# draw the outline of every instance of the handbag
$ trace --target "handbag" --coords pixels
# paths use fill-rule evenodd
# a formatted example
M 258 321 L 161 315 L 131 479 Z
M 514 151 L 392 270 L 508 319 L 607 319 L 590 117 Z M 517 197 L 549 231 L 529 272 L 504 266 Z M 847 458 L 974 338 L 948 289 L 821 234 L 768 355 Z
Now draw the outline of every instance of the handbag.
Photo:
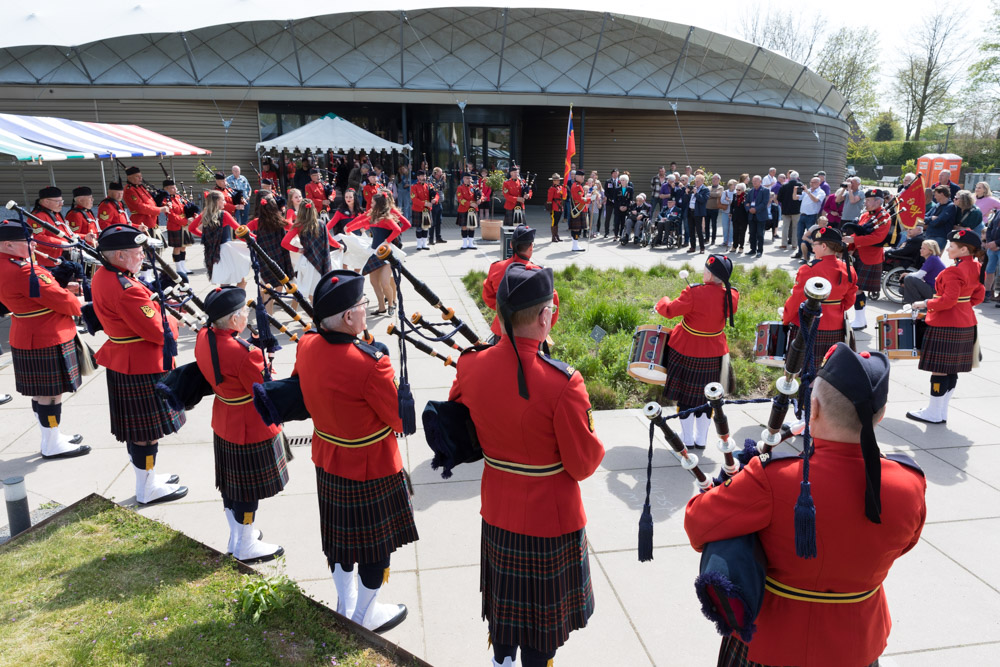
M 98 366 L 94 352 L 87 343 L 83 340 L 78 332 L 74 338 L 74 343 L 79 371 L 81 376 L 88 376 L 94 373 Z

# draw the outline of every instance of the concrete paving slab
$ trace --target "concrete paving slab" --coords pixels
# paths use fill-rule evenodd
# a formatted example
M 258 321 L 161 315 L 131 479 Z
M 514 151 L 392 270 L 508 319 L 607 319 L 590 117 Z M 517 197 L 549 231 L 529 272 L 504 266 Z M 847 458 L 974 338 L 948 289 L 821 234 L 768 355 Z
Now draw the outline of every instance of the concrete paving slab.
M 413 501 L 417 525 L 422 539 L 416 545 L 417 558 L 422 568 L 453 567 L 478 564 L 481 533 L 480 498 L 480 482 L 476 480 L 434 483 L 416 486 Z
M 921 448 L 932 449 L 943 447 L 969 447 L 996 443 L 998 436 L 994 425 L 977 417 L 965 414 L 960 418 L 953 418 L 946 424 L 927 424 L 906 418 L 906 412 L 923 408 L 927 405 L 926 401 L 893 401 L 888 404 L 886 414 L 881 423 L 882 427 Z
M 996 555 L 1000 550 L 1000 515 L 995 518 L 974 521 L 937 523 L 925 526 L 922 535 L 923 539 L 1000 593 L 1000 571 L 997 567 Z
M 995 445 L 970 448 L 966 447 L 952 448 L 941 448 L 927 451 L 935 456 L 949 463 L 965 473 L 969 477 L 977 480 L 995 489 L 1000 489 L 1000 481 L 994 475 L 988 474 L 988 471 L 997 470 L 1000 465 L 1000 446 Z
M 1000 649 L 1000 642 L 990 642 L 977 645 L 901 654 L 885 655 L 880 659 L 880 667 L 939 667 L 943 665 L 986 665 L 995 663 Z

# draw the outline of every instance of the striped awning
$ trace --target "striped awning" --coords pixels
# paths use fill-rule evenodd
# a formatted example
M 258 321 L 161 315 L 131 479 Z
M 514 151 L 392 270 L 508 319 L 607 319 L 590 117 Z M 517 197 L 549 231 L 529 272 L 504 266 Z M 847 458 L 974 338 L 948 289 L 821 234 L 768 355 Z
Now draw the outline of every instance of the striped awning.
M 0 128 L 0 153 L 14 156 L 17 161 L 58 161 L 70 159 L 93 159 L 95 155 L 79 152 L 72 152 L 59 150 L 42 144 L 36 143 Z
M 8 153 L 23 161 L 39 159 L 39 155 L 34 147 L 40 146 L 51 155 L 42 159 L 94 159 L 177 156 L 188 155 L 208 155 L 212 152 L 179 141 L 135 125 L 120 125 L 79 121 L 50 117 L 26 116 L 0 113 L 0 152 Z M 12 145 L 6 146 L 5 138 L 11 138 Z M 20 142 L 26 147 L 17 147 Z

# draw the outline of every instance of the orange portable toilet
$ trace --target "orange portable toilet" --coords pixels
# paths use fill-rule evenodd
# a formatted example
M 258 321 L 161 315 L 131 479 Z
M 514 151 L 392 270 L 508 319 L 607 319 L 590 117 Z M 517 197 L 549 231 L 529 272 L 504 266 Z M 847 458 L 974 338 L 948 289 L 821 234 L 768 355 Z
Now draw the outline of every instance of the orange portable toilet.
M 931 187 L 938 183 L 940 171 L 947 170 L 951 171 L 951 182 L 960 184 L 960 174 L 963 160 L 959 155 L 947 153 L 943 154 L 930 153 L 922 156 L 917 160 L 917 172 L 923 176 L 924 183 Z

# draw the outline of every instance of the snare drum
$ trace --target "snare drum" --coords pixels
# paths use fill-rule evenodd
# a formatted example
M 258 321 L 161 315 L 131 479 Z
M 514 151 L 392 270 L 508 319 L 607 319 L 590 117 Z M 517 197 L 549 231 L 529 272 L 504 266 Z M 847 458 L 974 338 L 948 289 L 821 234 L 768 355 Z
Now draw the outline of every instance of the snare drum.
M 922 311 L 918 313 L 896 313 L 881 315 L 876 318 L 876 324 L 878 336 L 878 350 L 885 353 L 890 359 L 919 359 L 921 355 L 921 349 L 926 326 L 924 320 L 926 313 Z
M 666 368 L 663 364 L 665 358 L 670 329 L 661 325 L 642 325 L 637 328 L 633 337 L 627 372 L 631 377 L 648 384 L 665 385 L 667 375 Z
M 755 362 L 762 365 L 780 368 L 784 367 L 786 354 L 790 344 L 790 340 L 788 335 L 789 325 L 785 325 L 780 322 L 764 322 L 757 325 L 754 353 Z

